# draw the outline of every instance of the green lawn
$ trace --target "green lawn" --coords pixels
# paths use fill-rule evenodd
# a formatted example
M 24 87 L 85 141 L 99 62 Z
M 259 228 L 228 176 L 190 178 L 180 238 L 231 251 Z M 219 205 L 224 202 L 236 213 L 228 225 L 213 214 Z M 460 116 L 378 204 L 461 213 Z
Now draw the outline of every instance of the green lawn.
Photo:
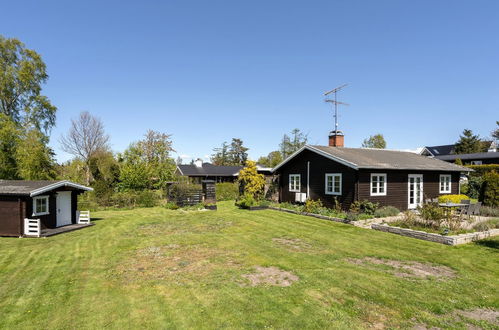
M 270 210 L 260 211 L 238 210 L 226 201 L 219 204 L 219 211 L 172 211 L 159 208 L 94 212 L 91 216 L 99 218 L 93 227 L 44 239 L 0 238 L 0 326 L 4 328 L 229 328 L 369 328 L 410 328 L 415 324 L 445 328 L 465 328 L 467 323 L 493 329 L 492 323 L 459 318 L 454 311 L 486 307 L 499 310 L 499 238 L 483 242 L 456 247 L 447 246 L 297 215 Z M 359 262 L 366 256 L 400 261 L 414 261 L 449 267 L 455 272 L 455 277 L 446 278 L 401 276 L 389 265 Z M 243 275 L 253 273 L 258 266 L 267 267 L 273 266 L 296 275 L 299 279 L 287 287 L 263 285 L 253 286 Z

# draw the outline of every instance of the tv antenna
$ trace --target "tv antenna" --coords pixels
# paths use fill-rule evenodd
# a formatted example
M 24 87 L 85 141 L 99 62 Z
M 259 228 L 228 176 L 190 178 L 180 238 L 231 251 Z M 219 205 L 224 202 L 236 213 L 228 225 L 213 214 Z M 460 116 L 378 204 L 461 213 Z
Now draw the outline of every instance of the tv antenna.
M 325 98 L 326 96 L 325 102 L 332 103 L 334 107 L 335 128 L 335 132 L 338 132 L 338 105 L 341 105 L 348 106 L 349 104 L 342 102 L 338 101 L 337 98 L 337 93 L 349 84 L 344 84 L 324 93 Z M 334 94 L 334 98 L 327 98 L 332 94 Z

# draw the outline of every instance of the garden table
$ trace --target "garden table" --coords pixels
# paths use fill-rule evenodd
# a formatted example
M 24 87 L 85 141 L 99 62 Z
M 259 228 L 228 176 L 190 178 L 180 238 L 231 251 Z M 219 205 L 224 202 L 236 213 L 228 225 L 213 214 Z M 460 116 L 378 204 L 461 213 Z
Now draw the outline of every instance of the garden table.
M 446 215 L 448 216 L 452 214 L 452 208 L 459 207 L 469 207 L 470 204 L 456 203 L 446 202 L 448 203 L 440 203 L 438 204 L 439 206 L 444 208 L 445 210 Z

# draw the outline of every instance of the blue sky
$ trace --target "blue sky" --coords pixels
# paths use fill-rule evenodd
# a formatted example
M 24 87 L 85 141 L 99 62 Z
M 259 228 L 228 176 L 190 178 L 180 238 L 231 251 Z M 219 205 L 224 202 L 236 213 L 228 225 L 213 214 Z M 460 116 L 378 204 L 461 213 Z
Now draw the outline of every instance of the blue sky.
M 310 144 L 327 144 L 327 133 L 334 127 L 331 107 L 323 101 L 323 92 L 344 83 L 350 84 L 340 95 L 340 100 L 349 103 L 349 107 L 341 110 L 340 127 L 345 133 L 345 146 L 358 147 L 364 138 L 375 133 L 383 133 L 390 148 L 406 149 L 426 145 L 448 144 L 455 141 L 464 128 L 469 128 L 484 137 L 489 136 L 499 118 L 499 1 L 494 1 L 215 1 L 18 1 L 3 2 L 0 33 L 6 37 L 16 37 L 41 54 L 48 67 L 50 78 L 43 91 L 58 108 L 57 127 L 52 130 L 51 143 L 60 161 L 71 158 L 60 150 L 58 139 L 69 127 L 71 118 L 86 110 L 102 119 L 110 136 L 113 150 L 122 151 L 150 129 L 172 134 L 174 146 L 180 156 L 203 157 L 224 141 L 240 137 L 250 149 L 250 157 L 255 158 L 276 149 L 283 134 L 297 127 L 308 133 Z

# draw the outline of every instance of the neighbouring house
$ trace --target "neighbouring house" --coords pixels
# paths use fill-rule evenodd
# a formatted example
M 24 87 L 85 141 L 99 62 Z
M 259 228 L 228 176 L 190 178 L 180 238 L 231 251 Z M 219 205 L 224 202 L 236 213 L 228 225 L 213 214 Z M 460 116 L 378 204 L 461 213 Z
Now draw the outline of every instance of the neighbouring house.
M 77 199 L 80 194 L 94 189 L 67 181 L 34 181 L 12 180 L 0 180 L 0 236 L 23 236 L 25 233 L 25 219 L 39 220 L 40 229 L 53 228 L 64 226 L 77 223 L 78 216 L 77 205 Z
M 274 172 L 279 178 L 279 198 L 281 202 L 303 202 L 308 199 L 316 200 L 320 199 L 325 206 L 333 207 L 335 198 L 346 210 L 354 201 L 366 200 L 378 203 L 385 206 L 391 205 L 403 210 L 415 208 L 428 198 L 435 198 L 444 194 L 459 194 L 459 178 L 461 172 L 470 172 L 470 169 L 433 158 L 426 157 L 415 153 L 382 149 L 354 148 L 343 148 L 343 133 L 334 131 L 329 135 L 329 146 L 306 145 L 274 168 Z
M 176 174 L 182 176 L 189 177 L 193 183 L 200 183 L 204 180 L 212 180 L 216 182 L 233 182 L 237 180 L 239 172 L 244 166 L 220 166 L 198 160 L 193 163 L 195 164 L 183 165 L 177 165 Z M 257 166 L 258 173 L 268 176 L 272 174 L 272 168 L 265 167 L 258 165 Z
M 485 142 L 490 145 L 488 145 L 487 152 L 474 153 L 468 154 L 455 154 L 454 149 L 455 145 L 427 146 L 422 149 L 421 154 L 425 156 L 432 157 L 448 162 L 454 162 L 459 158 L 463 164 L 470 165 L 497 164 L 499 164 L 499 155 L 497 143 L 494 141 L 491 142 Z

